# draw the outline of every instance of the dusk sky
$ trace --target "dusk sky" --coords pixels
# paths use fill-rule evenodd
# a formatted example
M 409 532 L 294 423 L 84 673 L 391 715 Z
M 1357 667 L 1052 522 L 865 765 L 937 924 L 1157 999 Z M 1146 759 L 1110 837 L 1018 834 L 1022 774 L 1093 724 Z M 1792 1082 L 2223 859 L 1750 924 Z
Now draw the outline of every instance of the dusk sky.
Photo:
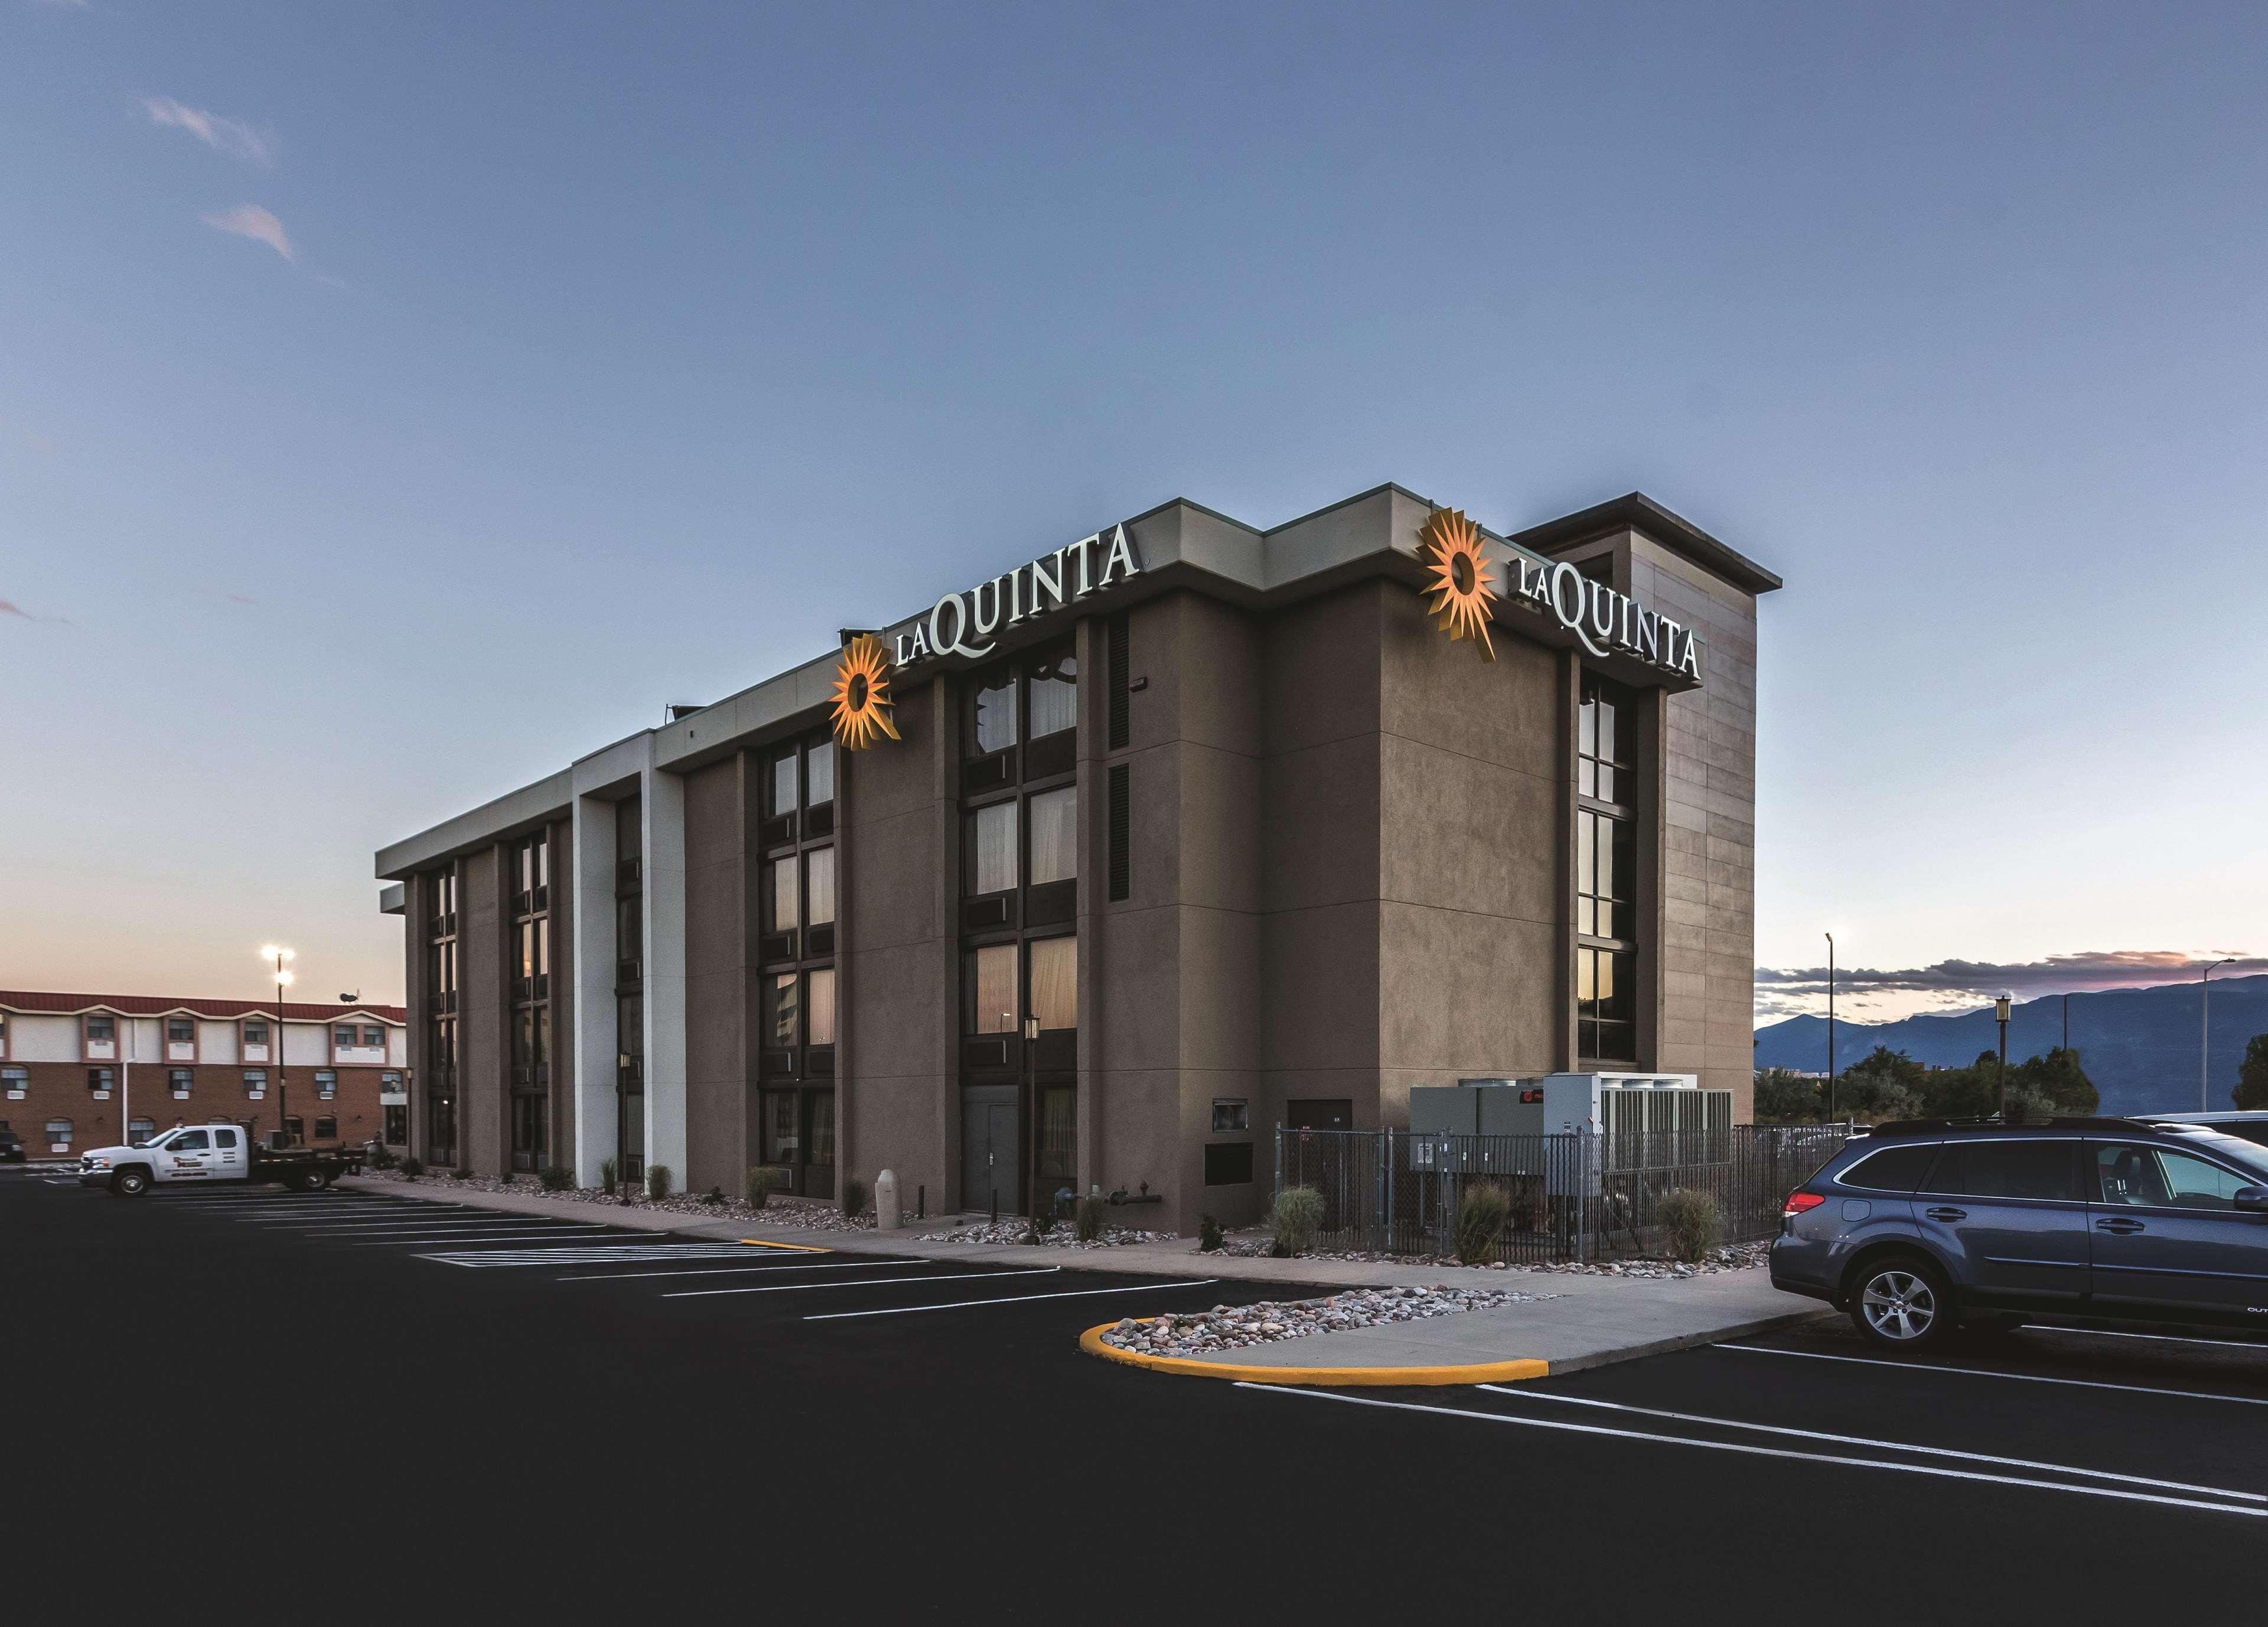
M 2021 992 L 2185 976 L 2192 957 L 2268 954 L 2267 558 L 2268 12 L 2257 6 L 1319 7 L 252 5 L 0 0 L 0 987 L 195 995 L 257 995 L 263 941 L 297 947 L 303 996 L 401 997 L 401 923 L 377 914 L 372 851 L 660 719 L 666 702 L 713 700 L 1022 559 L 1179 495 L 1265 526 L 1389 479 L 1508 531 L 1637 487 L 1786 577 L 1763 606 L 1757 956 L 1766 1013 L 1805 1006 L 1831 928 L 1862 1017 Z

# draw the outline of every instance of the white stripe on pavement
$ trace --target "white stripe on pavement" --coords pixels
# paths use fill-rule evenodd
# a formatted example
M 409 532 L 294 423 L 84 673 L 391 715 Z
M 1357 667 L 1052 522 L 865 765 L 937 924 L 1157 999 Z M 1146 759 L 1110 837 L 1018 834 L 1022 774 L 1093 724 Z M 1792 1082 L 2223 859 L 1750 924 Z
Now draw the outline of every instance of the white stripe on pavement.
M 406 1232 L 482 1228 L 510 1231 L 565 1225 L 606 1225 L 607 1222 L 554 1221 L 537 1218 L 506 1220 L 466 1219 L 460 1220 L 406 1222 L 349 1220 L 338 1222 L 303 1223 L 285 1227 L 286 1233 Z
M 1815 1352 L 1786 1350 L 1732 1343 L 1719 1343 L 1711 1349 L 1878 1365 L 1905 1371 L 1933 1372 L 2161 1395 L 2198 1401 L 2268 1406 L 2268 1397 L 2242 1397 L 2210 1393 L 2014 1373 L 1915 1362 L 1852 1357 Z
M 1849 1446 L 1872 1447 L 2009 1467 L 2049 1471 L 2160 1489 L 2268 1503 L 2268 1494 L 2122 1474 L 2063 1464 L 1805 1430 L 1643 1407 L 1594 1399 L 1484 1383 L 1477 1388 L 1517 1398 L 1594 1408 L 1715 1427 L 1737 1429 Z
M 468 1249 L 489 1242 L 505 1246 L 521 1239 L 554 1239 L 583 1237 L 608 1232 L 612 1229 L 601 1227 L 580 1227 L 535 1231 L 516 1231 L 507 1233 L 479 1231 L 349 1242 L 349 1247 L 431 1247 L 433 1244 L 460 1245 Z
M 681 1298 L 763 1293 L 909 1283 L 927 1283 L 981 1278 L 1007 1278 L 1060 1272 L 1063 1267 L 1056 1267 L 934 1276 L 903 1276 L 774 1287 L 740 1287 L 707 1291 L 676 1291 L 664 1293 L 661 1298 Z
M 2268 1509 L 2236 1503 L 2198 1500 L 2101 1486 L 2087 1486 L 1921 1464 L 1889 1461 L 1730 1442 L 1719 1442 L 1562 1421 L 1346 1395 L 1327 1391 L 1237 1381 L 1235 1387 L 1253 1393 L 1415 1412 L 1505 1424 L 1786 1460 L 2049 1490 L 2061 1493 L 2139 1502 L 2257 1518 L 2268 1518 Z
M 2030 1325 L 2024 1331 L 2081 1336 L 2126 1338 L 2172 1342 L 2183 1342 L 2247 1349 L 2256 1351 L 2268 1351 L 2268 1343 L 2254 1341 L 2170 1335 L 2110 1329 L 2068 1327 Z
M 583 1247 L 563 1245 L 526 1250 L 501 1247 L 484 1250 L 454 1249 L 415 1257 L 456 1264 L 515 1265 L 530 1266 L 749 1258 L 742 1246 L 733 1245 L 652 1244 L 608 1239 Z M 401 1246 L 398 1244 L 375 1245 L 364 1244 L 352 1246 Z
M 775 1263 L 739 1268 L 712 1267 L 682 1270 L 599 1274 L 556 1277 L 557 1282 L 589 1282 L 689 1276 L 717 1276 L 769 1272 L 875 1268 L 880 1266 L 907 1267 L 946 1263 L 941 1260 L 913 1261 L 880 1261 L 867 1259 L 859 1261 L 806 1265 L 795 1265 Z
M 832 1320 L 949 1310 L 1003 1304 L 1144 1291 L 1153 1291 L 1215 1283 L 1220 1279 L 1201 1279 L 1186 1282 L 1144 1284 L 1130 1287 L 1005 1297 L 932 1305 L 898 1307 L 805 1316 L 805 1320 Z

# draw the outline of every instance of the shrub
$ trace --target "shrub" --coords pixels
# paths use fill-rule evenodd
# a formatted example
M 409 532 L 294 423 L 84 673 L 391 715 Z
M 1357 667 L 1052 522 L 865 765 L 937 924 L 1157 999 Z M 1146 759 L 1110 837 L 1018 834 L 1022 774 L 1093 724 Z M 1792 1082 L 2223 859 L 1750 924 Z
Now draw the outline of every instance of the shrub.
M 369 1166 L 373 1169 L 381 1170 L 395 1168 L 399 1161 L 389 1147 L 381 1143 L 373 1147 L 367 1160 Z
M 756 1166 L 747 1170 L 745 1189 L 746 1201 L 753 1209 L 763 1209 L 777 1179 L 777 1172 L 768 1166 Z
M 615 1194 L 619 1177 L 619 1168 L 616 1159 L 610 1157 L 602 1161 L 600 1167 L 600 1181 L 602 1192 L 609 1195 Z
M 476 1178 L 476 1173 L 468 1160 L 458 1165 L 452 1172 L 453 1178 L 461 1181 L 468 1181 Z
M 668 1166 L 657 1164 L 649 1166 L 645 1174 L 645 1193 L 650 1201 L 659 1202 L 666 1198 L 670 1191 L 671 1172 Z
M 401 1160 L 398 1166 L 398 1172 L 403 1179 L 414 1180 L 427 1172 L 422 1161 L 414 1157 L 407 1157 Z
M 715 1185 L 707 1192 L 700 1195 L 700 1202 L 706 1205 L 718 1208 L 727 1202 L 719 1185 Z
M 539 1183 L 545 1191 L 558 1192 L 570 1189 L 574 1186 L 573 1173 L 565 1167 L 555 1164 L 543 1167 L 539 1173 Z
M 497 1178 L 504 1186 L 509 1187 L 516 1185 L 517 1178 L 515 1172 L 508 1167 L 500 1171 Z
M 1495 1258 L 1497 1241 L 1511 1212 L 1510 1197 L 1504 1188 L 1490 1181 L 1469 1185 L 1461 1196 L 1454 1223 L 1454 1245 L 1458 1258 L 1467 1265 L 1484 1264 Z
M 1278 1256 L 1285 1258 L 1311 1249 L 1323 1218 L 1324 1204 L 1322 1194 L 1310 1187 L 1294 1186 L 1283 1188 L 1277 1194 L 1271 1216 Z
M 1074 1212 L 1074 1229 L 1079 1240 L 1085 1243 L 1095 1242 L 1101 1239 L 1105 1230 L 1107 1218 L 1105 1201 L 1100 1197 L 1090 1195 L 1079 1199 Z
M 1054 1217 L 1036 1214 L 1028 1218 L 1027 1232 L 1021 1242 L 1027 1246 L 1041 1246 L 1055 1224 Z
M 1225 1239 L 1222 1228 L 1217 1219 L 1209 1213 L 1200 1216 L 1200 1252 L 1216 1252 L 1223 1247 Z
M 1672 1254 L 1678 1259 L 1690 1262 L 1700 1260 L 1722 1232 L 1722 1216 L 1716 1196 L 1706 1192 L 1682 1188 L 1665 1193 L 1654 1204 L 1654 1217 L 1666 1231 Z
M 841 1213 L 847 1218 L 857 1218 L 865 1209 L 867 1197 L 865 1187 L 858 1180 L 847 1179 L 842 1184 L 840 1198 Z

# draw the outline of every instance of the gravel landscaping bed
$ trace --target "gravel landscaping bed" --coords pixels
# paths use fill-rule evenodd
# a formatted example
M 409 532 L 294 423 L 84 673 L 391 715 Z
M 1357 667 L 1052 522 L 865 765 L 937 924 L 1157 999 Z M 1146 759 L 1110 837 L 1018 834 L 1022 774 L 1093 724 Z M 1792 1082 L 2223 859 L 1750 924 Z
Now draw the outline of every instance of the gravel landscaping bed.
M 1551 1299 L 1558 1296 L 1505 1290 L 1436 1286 L 1352 1290 L 1320 1299 L 1287 1302 L 1268 1301 L 1244 1306 L 1217 1305 L 1207 1312 L 1162 1315 L 1146 1321 L 1126 1318 L 1101 1335 L 1102 1342 L 1122 1350 L 1158 1355 L 1194 1356 L 1244 1349 L 1322 1333 L 1343 1331 Z
M 1097 1249 L 1173 1240 L 1179 1235 L 1172 1231 L 1158 1231 L 1107 1227 L 1100 1238 L 1093 1241 L 1080 1241 L 1071 1225 L 1059 1222 L 1041 1238 L 1039 1246 L 1079 1249 Z M 913 1240 L 983 1244 L 1024 1244 L 1029 1241 L 1029 1228 L 1027 1223 L 1005 1221 L 995 1223 L 981 1223 L 959 1230 L 921 1233 Z
M 678 1194 L 657 1202 L 638 1194 L 625 1205 L 619 1193 L 611 1194 L 597 1187 L 549 1191 L 530 1178 L 507 1182 L 497 1177 L 479 1176 L 468 1180 L 431 1173 L 407 1183 L 441 1191 L 466 1189 L 493 1193 L 505 1193 L 673 1214 L 712 1220 L 733 1219 L 776 1227 L 837 1231 L 872 1231 L 875 1224 L 871 1213 L 847 1219 L 834 1204 L 775 1196 L 760 1210 L 736 1198 L 711 1203 L 693 1194 Z M 405 1181 L 397 1171 L 369 1171 L 366 1178 Z
M 1602 1276 L 1648 1279 L 1690 1277 L 1756 1268 L 1765 1262 L 1769 1242 L 1712 1248 L 1697 1263 L 1645 1257 L 1591 1263 L 1512 1263 L 1498 1261 L 1469 1266 L 1454 1257 L 1394 1254 L 1372 1251 L 1304 1251 L 1292 1258 L 1511 1272 Z M 1219 1253 L 1240 1258 L 1272 1258 L 1274 1241 L 1268 1236 L 1231 1238 Z

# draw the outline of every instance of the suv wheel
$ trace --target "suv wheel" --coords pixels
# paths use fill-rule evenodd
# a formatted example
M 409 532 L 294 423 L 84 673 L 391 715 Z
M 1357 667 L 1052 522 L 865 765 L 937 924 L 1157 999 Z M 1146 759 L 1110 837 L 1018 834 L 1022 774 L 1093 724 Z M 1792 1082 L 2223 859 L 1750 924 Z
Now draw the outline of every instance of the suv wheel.
M 1953 1318 L 1941 1274 L 1926 1261 L 1911 1255 L 1893 1255 L 1874 1261 L 1861 1273 L 1850 1298 L 1850 1315 L 1858 1331 L 1870 1343 L 1889 1349 L 1912 1350 L 1935 1343 Z

